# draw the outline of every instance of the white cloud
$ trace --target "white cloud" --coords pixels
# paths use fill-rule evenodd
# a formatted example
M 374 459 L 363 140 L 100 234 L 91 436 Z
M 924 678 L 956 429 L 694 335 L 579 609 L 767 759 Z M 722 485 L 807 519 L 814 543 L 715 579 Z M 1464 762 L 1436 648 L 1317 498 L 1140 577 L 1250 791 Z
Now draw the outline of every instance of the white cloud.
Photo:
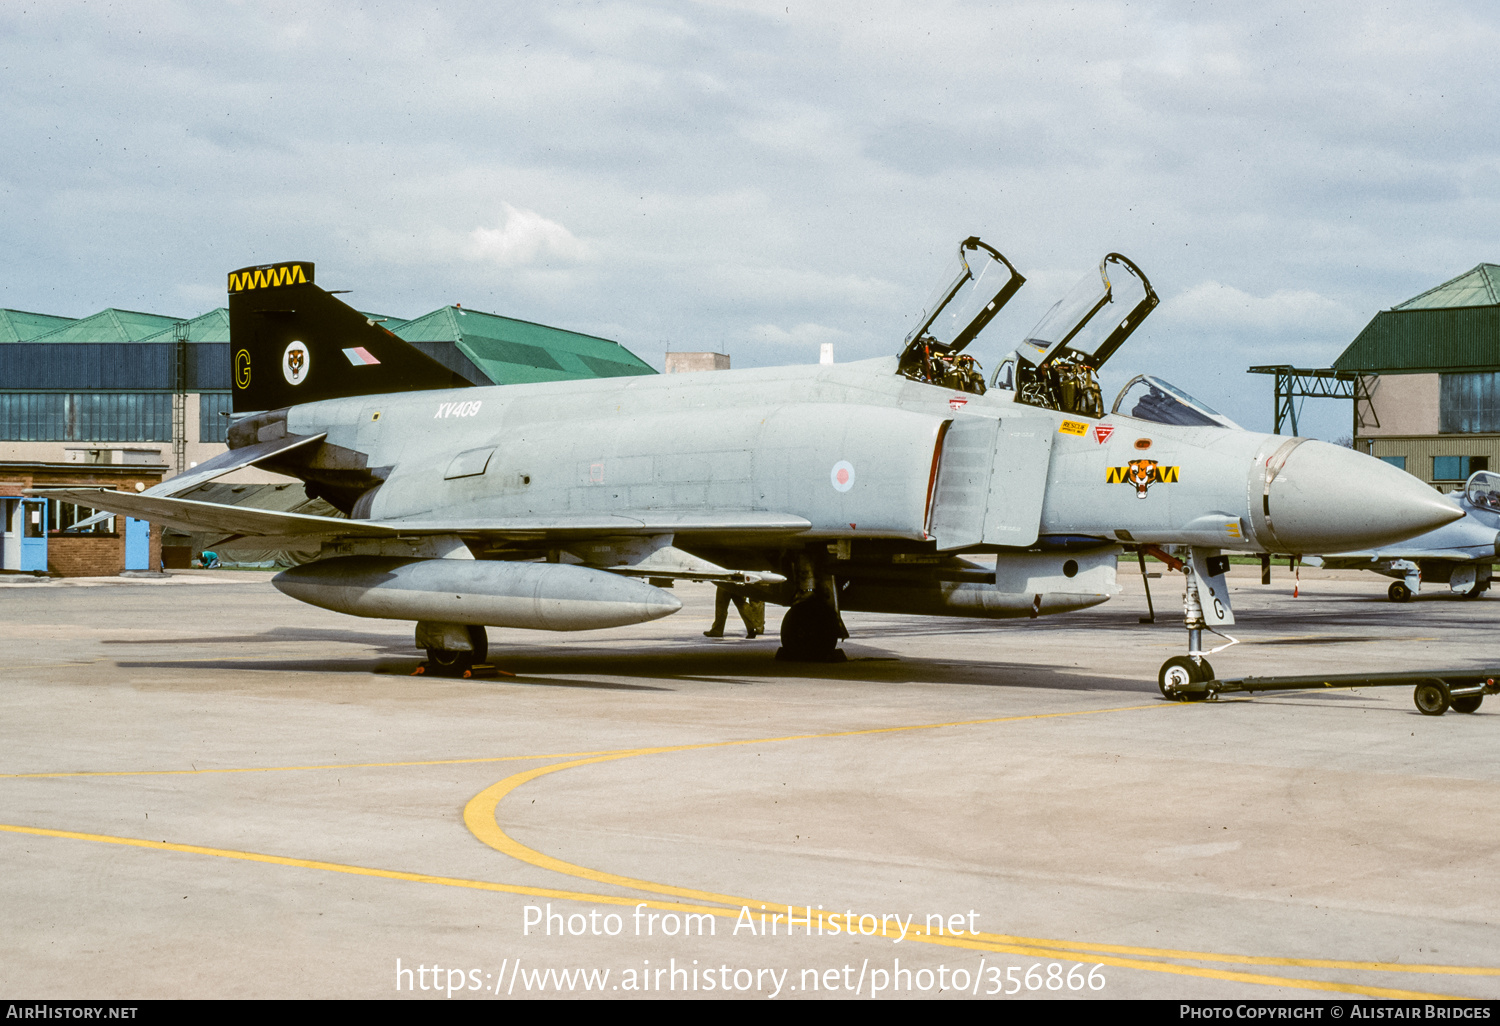
M 851 338 L 848 332 L 823 324 L 804 321 L 787 329 L 775 324 L 759 324 L 751 328 L 748 334 L 752 341 L 772 345 L 786 349 L 808 349 L 816 359 L 820 344 L 847 341 Z
M 469 233 L 462 255 L 471 260 L 485 261 L 508 268 L 555 262 L 575 263 L 590 259 L 590 249 L 564 226 L 528 209 L 520 209 L 504 202 L 501 223 L 495 227 L 478 227 Z
M 1258 296 L 1218 281 L 1208 280 L 1197 284 L 1180 295 L 1163 303 L 1158 321 L 1170 321 L 1176 326 L 1230 333 L 1247 329 L 1259 331 L 1322 333 L 1346 328 L 1359 319 L 1358 315 L 1343 305 L 1316 292 L 1304 289 L 1281 289 L 1264 296 Z

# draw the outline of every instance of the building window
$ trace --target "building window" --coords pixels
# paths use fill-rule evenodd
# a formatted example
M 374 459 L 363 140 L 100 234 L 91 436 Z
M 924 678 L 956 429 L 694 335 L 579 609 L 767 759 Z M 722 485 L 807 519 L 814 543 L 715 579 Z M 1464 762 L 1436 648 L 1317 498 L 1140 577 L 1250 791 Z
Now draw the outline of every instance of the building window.
M 200 417 L 199 430 L 199 441 L 222 443 L 227 442 L 227 429 L 231 418 L 220 415 L 231 411 L 233 396 L 229 393 L 206 393 L 200 393 L 199 402 Z
M 1433 461 L 1433 481 L 1464 481 L 1474 472 L 1488 469 L 1488 456 L 1434 456 Z
M 1500 372 L 1440 374 L 1440 405 L 1439 430 L 1443 433 L 1465 433 L 1500 432 Z
M 1406 470 L 1406 456 L 1381 456 L 1380 460 L 1398 468 L 1402 470 Z
M 12 392 L 0 394 L 0 439 L 12 441 L 172 441 L 171 395 L 167 393 L 69 393 Z
M 54 501 L 49 503 L 49 516 L 50 528 L 52 532 L 68 531 L 76 524 L 93 516 L 100 511 L 66 502 Z M 115 517 L 111 516 L 107 519 L 76 533 L 111 535 L 115 533 Z

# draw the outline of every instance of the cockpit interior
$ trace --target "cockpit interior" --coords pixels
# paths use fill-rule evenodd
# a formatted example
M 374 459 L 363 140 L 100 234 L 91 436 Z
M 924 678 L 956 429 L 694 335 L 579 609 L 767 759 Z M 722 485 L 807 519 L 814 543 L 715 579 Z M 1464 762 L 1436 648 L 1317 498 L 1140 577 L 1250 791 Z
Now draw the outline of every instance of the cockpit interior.
M 986 389 L 981 367 L 972 355 L 961 352 L 984 328 L 1026 280 L 1003 255 L 974 236 L 961 242 L 957 254 L 929 299 L 916 326 L 907 334 L 898 369 L 904 377 L 974 394 L 983 394 Z
M 1110 253 L 1058 301 L 998 368 L 988 387 L 1014 392 L 1015 401 L 1092 418 L 1102 417 L 1105 411 L 1096 372 L 1160 302 L 1148 280 L 1134 263 L 1120 254 Z M 1005 256 L 973 236 L 961 243 L 956 256 L 927 303 L 915 327 L 906 337 L 898 372 L 911 379 L 978 395 L 987 391 L 981 368 L 972 356 L 962 352 L 1026 281 Z
M 1147 375 L 1138 375 L 1127 383 L 1117 397 L 1111 410 L 1111 414 L 1121 414 L 1142 420 L 1171 425 L 1220 427 L 1240 429 L 1239 425 L 1189 394 L 1158 377 Z

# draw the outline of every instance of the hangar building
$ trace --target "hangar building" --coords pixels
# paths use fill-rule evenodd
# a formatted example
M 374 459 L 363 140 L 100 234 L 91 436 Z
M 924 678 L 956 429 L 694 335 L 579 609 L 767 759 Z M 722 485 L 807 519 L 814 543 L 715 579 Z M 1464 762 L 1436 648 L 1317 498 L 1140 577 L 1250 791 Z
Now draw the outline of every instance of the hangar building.
M 1333 370 L 1347 376 L 1360 375 L 1367 398 L 1356 398 L 1355 447 L 1402 468 L 1445 491 L 1458 486 L 1475 470 L 1500 468 L 1500 265 L 1486 263 L 1376 315 L 1333 364 Z

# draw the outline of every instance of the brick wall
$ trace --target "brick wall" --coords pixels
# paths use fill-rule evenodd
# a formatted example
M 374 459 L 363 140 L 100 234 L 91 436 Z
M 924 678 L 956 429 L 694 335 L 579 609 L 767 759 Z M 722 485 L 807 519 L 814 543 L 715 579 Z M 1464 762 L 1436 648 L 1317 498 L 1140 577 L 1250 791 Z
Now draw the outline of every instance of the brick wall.
M 124 571 L 125 540 L 123 536 L 91 536 L 82 535 L 75 537 L 53 535 L 48 538 L 48 571 L 50 575 L 63 577 L 116 575 Z M 153 529 L 153 537 L 158 533 Z

